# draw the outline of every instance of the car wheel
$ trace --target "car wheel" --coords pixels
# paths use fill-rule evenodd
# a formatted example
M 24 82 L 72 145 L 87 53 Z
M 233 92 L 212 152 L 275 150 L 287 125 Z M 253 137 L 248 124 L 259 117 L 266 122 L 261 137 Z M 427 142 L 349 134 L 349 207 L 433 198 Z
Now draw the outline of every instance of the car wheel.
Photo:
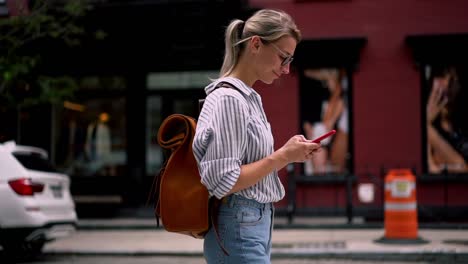
M 11 258 L 18 259 L 31 259 L 41 254 L 45 243 L 45 241 L 34 241 L 30 242 L 24 241 L 16 241 L 14 242 L 7 242 L 2 244 L 4 251 L 5 255 L 11 259 Z

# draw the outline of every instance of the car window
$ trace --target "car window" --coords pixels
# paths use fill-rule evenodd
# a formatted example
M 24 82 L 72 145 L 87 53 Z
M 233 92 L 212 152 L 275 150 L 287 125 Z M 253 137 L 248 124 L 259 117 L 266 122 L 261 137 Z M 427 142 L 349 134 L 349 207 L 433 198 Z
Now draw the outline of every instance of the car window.
M 22 165 L 28 169 L 46 172 L 57 172 L 57 170 L 48 160 L 44 158 L 40 155 L 35 153 L 13 153 L 13 154 L 16 158 Z

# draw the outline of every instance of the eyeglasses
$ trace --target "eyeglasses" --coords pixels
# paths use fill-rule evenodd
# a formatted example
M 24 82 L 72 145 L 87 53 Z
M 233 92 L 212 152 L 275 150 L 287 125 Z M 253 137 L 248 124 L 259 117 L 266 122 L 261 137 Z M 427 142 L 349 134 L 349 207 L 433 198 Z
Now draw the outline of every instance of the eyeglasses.
M 289 54 L 283 51 L 275 44 L 271 42 L 269 42 L 281 55 L 281 57 L 283 60 L 281 64 L 281 66 L 284 66 L 292 62 L 294 58 L 293 55 L 289 55 Z

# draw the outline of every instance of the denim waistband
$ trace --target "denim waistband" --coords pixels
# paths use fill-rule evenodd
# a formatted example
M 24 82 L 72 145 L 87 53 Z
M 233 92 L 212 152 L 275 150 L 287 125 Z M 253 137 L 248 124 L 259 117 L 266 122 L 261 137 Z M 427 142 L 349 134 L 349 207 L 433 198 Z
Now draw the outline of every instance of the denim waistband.
M 223 197 L 222 202 L 226 204 L 230 207 L 232 207 L 235 205 L 241 205 L 250 206 L 262 209 L 266 209 L 270 207 L 271 207 L 271 203 L 262 203 L 255 201 L 256 200 L 246 198 L 240 195 L 230 195 L 224 198 Z

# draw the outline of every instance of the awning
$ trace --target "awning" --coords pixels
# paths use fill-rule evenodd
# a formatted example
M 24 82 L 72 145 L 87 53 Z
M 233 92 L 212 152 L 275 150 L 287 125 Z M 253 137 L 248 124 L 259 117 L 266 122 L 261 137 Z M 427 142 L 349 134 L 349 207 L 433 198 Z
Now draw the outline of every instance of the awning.
M 301 68 L 335 67 L 343 67 L 351 69 L 355 69 L 359 62 L 361 50 L 367 42 L 366 37 L 350 37 L 348 38 L 334 38 L 312 39 L 305 39 L 298 44 L 295 54 L 295 59 L 294 64 Z
M 411 35 L 407 36 L 405 41 L 411 49 L 414 60 L 418 66 L 429 64 L 444 65 L 468 64 L 468 33 L 461 33 L 459 34 L 443 34 L 421 35 Z

